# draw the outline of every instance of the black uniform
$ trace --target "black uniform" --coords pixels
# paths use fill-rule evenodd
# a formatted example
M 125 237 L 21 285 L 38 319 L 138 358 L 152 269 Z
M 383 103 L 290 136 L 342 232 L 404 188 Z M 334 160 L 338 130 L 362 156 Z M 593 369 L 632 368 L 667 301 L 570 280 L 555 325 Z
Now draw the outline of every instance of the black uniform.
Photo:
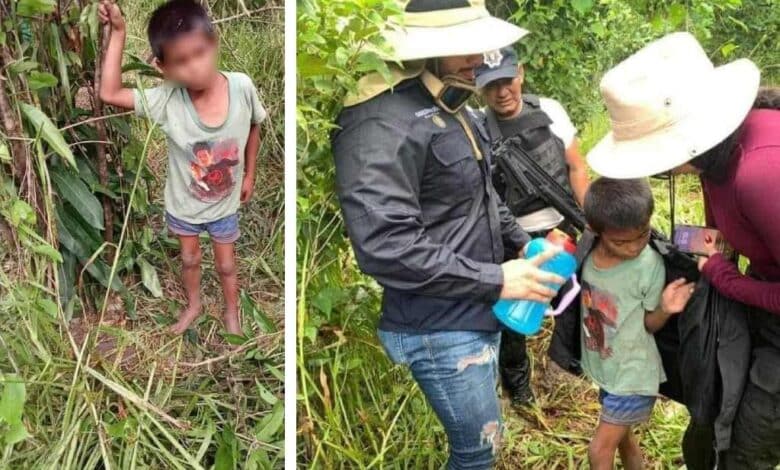
M 460 112 L 470 125 L 484 158 L 480 161 L 464 129 L 455 117 L 440 110 L 419 78 L 412 78 L 398 84 L 393 89 L 342 111 L 337 123 L 340 129 L 333 134 L 332 144 L 336 167 L 337 191 L 346 225 L 360 268 L 384 287 L 382 314 L 379 328 L 388 331 L 415 332 L 446 330 L 498 331 L 499 325 L 491 310 L 503 285 L 502 264 L 506 245 L 517 252 L 529 241 L 528 235 L 521 230 L 491 184 L 489 143 L 485 129 L 465 110 Z
M 491 109 L 486 109 L 482 121 L 493 142 L 517 135 L 521 137 L 524 150 L 571 195 L 573 194 L 569 179 L 569 171 L 565 156 L 565 143 L 550 130 L 551 118 L 541 109 L 539 98 L 533 95 L 522 95 L 523 107 L 519 115 L 511 120 L 499 121 Z M 505 329 L 502 334 L 499 358 L 500 371 L 503 384 L 515 402 L 524 403 L 533 398 L 530 387 L 530 364 L 524 335 Z M 548 207 L 547 203 L 537 196 L 529 196 L 520 188 L 508 186 L 500 172 L 496 171 L 493 177 L 494 185 L 514 216 L 520 217 Z M 547 231 L 530 234 L 533 238 L 546 236 Z M 508 257 L 516 256 L 516 252 L 507 252 Z

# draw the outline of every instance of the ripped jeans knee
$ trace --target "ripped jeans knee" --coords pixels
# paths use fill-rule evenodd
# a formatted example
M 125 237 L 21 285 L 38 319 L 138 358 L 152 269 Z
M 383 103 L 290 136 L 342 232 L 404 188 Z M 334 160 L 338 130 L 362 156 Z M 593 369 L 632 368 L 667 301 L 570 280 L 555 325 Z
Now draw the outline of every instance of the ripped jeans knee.
M 408 366 L 430 405 L 444 427 L 448 437 L 450 451 L 448 469 L 491 469 L 500 450 L 503 427 L 497 391 L 498 369 L 497 359 L 499 340 L 499 333 L 452 331 L 418 334 L 379 331 L 380 339 L 393 361 Z

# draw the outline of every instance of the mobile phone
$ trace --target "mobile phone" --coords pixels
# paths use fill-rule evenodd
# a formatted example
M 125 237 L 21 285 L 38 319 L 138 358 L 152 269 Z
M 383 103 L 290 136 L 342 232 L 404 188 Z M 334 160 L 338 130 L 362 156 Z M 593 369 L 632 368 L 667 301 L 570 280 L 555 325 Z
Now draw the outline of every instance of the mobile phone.
M 674 236 L 674 243 L 680 251 L 696 255 L 706 256 L 705 241 L 714 240 L 716 248 L 728 258 L 733 254 L 733 249 L 723 237 L 717 229 L 705 227 L 689 225 L 675 225 Z

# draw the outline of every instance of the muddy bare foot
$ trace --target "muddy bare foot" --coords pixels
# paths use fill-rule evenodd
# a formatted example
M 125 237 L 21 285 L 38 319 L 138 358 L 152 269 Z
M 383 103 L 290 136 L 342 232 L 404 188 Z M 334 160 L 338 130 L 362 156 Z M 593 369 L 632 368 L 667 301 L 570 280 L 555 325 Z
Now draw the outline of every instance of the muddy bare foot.
M 173 325 L 169 328 L 169 332 L 174 335 L 180 335 L 184 333 L 189 327 L 195 319 L 199 316 L 200 312 L 200 305 L 195 306 L 187 306 L 180 314 L 177 323 Z
M 243 333 L 240 326 L 240 322 L 238 313 L 234 312 L 230 313 L 226 312 L 223 317 L 225 328 L 227 332 L 234 335 L 243 336 Z

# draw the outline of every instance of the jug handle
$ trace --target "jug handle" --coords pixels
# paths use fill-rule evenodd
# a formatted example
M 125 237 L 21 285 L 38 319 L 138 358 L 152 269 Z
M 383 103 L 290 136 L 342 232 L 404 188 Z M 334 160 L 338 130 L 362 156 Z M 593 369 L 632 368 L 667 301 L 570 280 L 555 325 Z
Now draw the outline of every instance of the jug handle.
M 557 307 L 553 310 L 551 309 L 547 311 L 546 316 L 558 316 L 575 300 L 581 289 L 581 287 L 577 280 L 577 276 L 575 273 L 572 278 L 572 286 L 561 299 Z

